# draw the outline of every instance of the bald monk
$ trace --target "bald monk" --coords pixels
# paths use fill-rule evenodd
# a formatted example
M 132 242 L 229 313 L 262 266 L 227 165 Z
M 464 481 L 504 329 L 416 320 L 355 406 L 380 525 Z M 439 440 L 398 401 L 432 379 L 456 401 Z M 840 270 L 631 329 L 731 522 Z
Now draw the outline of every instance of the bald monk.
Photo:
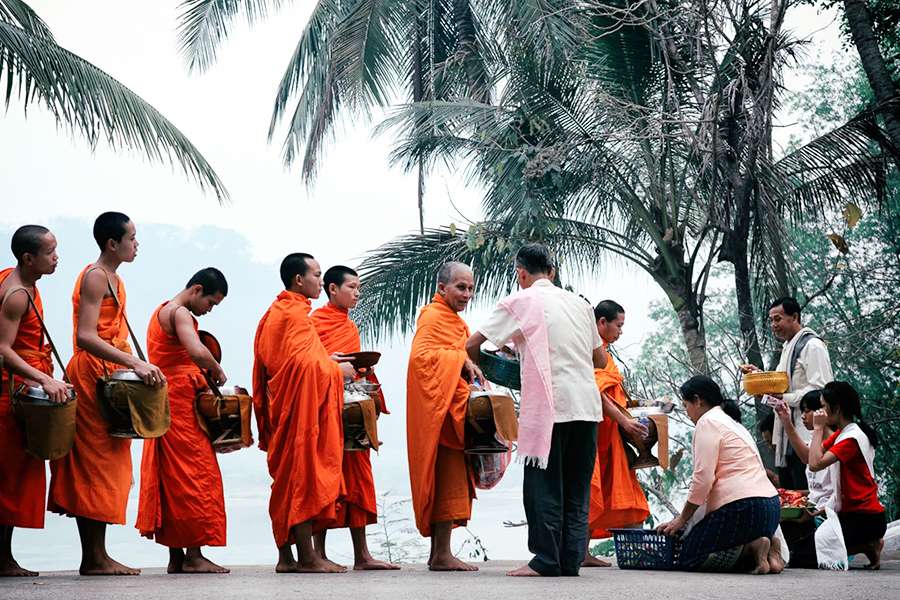
M 201 546 L 224 546 L 226 542 L 226 517 L 221 473 L 211 441 L 199 425 L 194 408 L 196 396 L 208 388 L 204 373 L 217 385 L 223 385 L 227 379 L 223 369 L 199 338 L 197 317 L 206 314 L 223 301 L 228 291 L 228 284 L 221 271 L 209 266 L 194 274 L 180 293 L 157 308 L 150 320 L 147 335 L 148 358 L 161 369 L 167 380 L 171 417 L 171 426 L 163 436 L 143 441 L 139 505 L 136 526 L 141 534 L 169 548 L 168 573 L 226 573 L 230 571 L 206 559 L 201 552 Z
M 320 556 L 314 549 L 312 537 L 314 527 L 319 531 L 335 521 L 338 500 L 342 492 L 341 462 L 343 453 L 342 410 L 344 380 L 354 377 L 355 372 L 348 360 L 329 356 L 310 320 L 311 300 L 319 297 L 322 287 L 322 273 L 318 262 L 310 254 L 294 253 L 285 257 L 279 269 L 284 288 L 259 322 L 254 343 L 253 398 L 259 432 L 259 447 L 266 451 L 269 473 L 273 479 L 269 509 L 276 544 L 279 550 L 277 573 L 298 572 L 335 573 L 345 572 L 346 568 Z M 291 546 L 297 544 L 298 555 L 295 560 Z
M 345 491 L 343 499 L 339 502 L 335 522 L 330 528 L 349 528 L 354 550 L 354 570 L 392 570 L 401 568 L 397 565 L 373 559 L 368 548 L 365 530 L 366 526 L 377 522 L 377 507 L 374 481 L 370 459 L 370 450 L 360 451 L 344 451 L 342 469 Z M 360 281 L 357 273 L 348 267 L 338 265 L 328 269 L 324 276 L 324 288 L 328 297 L 328 303 L 310 314 L 313 324 L 328 354 L 343 354 L 361 351 L 360 332 L 348 312 L 357 305 L 360 293 Z M 325 557 L 326 529 L 315 535 L 315 546 L 321 556 Z M 383 395 L 379 390 L 380 410 L 385 413 Z M 366 376 L 369 381 L 378 382 L 373 371 Z
M 14 527 L 44 528 L 46 486 L 44 461 L 26 454 L 24 436 L 12 411 L 8 377 L 13 376 L 14 387 L 26 381 L 30 385 L 40 385 L 54 402 L 64 402 L 72 386 L 53 378 L 50 347 L 46 345 L 39 318 L 43 318 L 42 300 L 35 282 L 43 276 L 54 273 L 58 262 L 56 238 L 46 227 L 26 224 L 13 234 L 11 247 L 18 266 L 0 271 L 0 352 L 3 368 L 0 372 L 0 477 L 0 577 L 23 576 L 37 576 L 38 573 L 20 567 L 12 553 L 12 536 Z M 33 308 L 28 296 L 33 299 Z
M 483 380 L 480 370 L 466 355 L 465 343 L 469 336 L 469 329 L 458 313 L 464 310 L 473 296 L 474 282 L 472 271 L 463 263 L 451 262 L 440 267 L 437 279 L 437 292 L 430 303 L 420 310 L 409 361 L 407 379 L 407 447 L 412 496 L 416 525 L 422 535 L 431 538 L 430 571 L 477 571 L 477 567 L 463 562 L 453 556 L 450 545 L 452 528 L 466 524 L 470 517 L 475 491 L 471 469 L 464 453 L 464 429 L 470 385 L 476 378 Z
M 590 537 L 594 539 L 611 537 L 610 528 L 640 528 L 650 514 L 648 503 L 634 471 L 630 469 L 619 428 L 632 437 L 644 437 L 647 432 L 645 427 L 619 410 L 627 406 L 627 396 L 622 385 L 623 378 L 611 354 L 605 368 L 595 370 L 595 378 L 602 397 L 604 417 L 598 428 L 597 458 L 591 484 L 591 498 L 589 516 Z M 594 312 L 598 332 L 606 347 L 616 342 L 621 335 L 625 320 L 625 308 L 611 300 L 604 300 L 595 307 Z M 609 567 L 611 563 L 592 556 L 588 551 L 582 566 L 587 567 Z
M 97 401 L 97 380 L 106 374 L 121 368 L 132 369 L 149 386 L 163 386 L 166 380 L 159 368 L 132 355 L 128 339 L 129 334 L 125 318 L 126 297 L 124 285 L 116 271 L 123 262 L 134 262 L 138 247 L 135 224 L 123 213 L 106 212 L 95 220 L 93 235 L 100 249 L 99 259 L 83 269 L 76 282 L 73 294 L 74 354 L 66 369 L 78 397 L 74 447 L 65 457 L 51 462 L 51 477 L 48 508 L 56 513 L 75 517 L 82 546 L 81 575 L 138 575 L 141 571 L 126 566 L 112 559 L 106 551 L 105 538 L 107 524 L 125 524 L 128 495 L 132 483 L 131 440 L 111 437 Z

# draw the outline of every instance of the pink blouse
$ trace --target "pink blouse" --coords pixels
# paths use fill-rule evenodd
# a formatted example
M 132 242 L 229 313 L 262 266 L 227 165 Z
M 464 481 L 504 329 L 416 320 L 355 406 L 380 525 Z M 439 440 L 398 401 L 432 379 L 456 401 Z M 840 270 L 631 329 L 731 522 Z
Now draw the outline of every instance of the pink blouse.
M 713 419 L 700 418 L 693 436 L 693 472 L 688 502 L 698 505 L 707 504 L 707 514 L 731 502 L 746 498 L 758 497 L 769 498 L 777 495 L 777 491 L 768 479 L 757 452 L 743 438 L 723 424 Z

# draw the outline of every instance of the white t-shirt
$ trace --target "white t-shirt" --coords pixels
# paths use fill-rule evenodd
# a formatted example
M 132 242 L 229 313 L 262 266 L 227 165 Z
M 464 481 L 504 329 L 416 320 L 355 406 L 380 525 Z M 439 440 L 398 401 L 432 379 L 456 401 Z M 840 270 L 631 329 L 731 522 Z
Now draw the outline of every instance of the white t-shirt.
M 557 287 L 550 280 L 540 279 L 533 284 L 532 289 L 540 293 L 544 306 L 544 316 L 548 335 L 549 353 L 554 409 L 554 422 L 585 421 L 598 422 L 602 420 L 602 402 L 594 375 L 593 350 L 602 345 L 591 306 L 579 296 Z M 516 345 L 524 344 L 525 340 L 514 317 L 505 309 L 498 305 L 479 330 L 489 341 L 499 347 L 512 340 Z

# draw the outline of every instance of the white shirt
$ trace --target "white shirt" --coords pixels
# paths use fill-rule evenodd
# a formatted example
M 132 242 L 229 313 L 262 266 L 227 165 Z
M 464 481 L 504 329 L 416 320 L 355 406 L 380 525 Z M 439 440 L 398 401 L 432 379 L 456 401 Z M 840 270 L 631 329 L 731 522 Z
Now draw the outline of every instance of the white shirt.
M 793 423 L 801 438 L 809 444 L 811 434 L 802 423 L 801 416 L 798 406 L 803 396 L 810 391 L 821 389 L 834 379 L 828 350 L 823 341 L 816 336 L 807 341 L 799 355 L 790 377 L 789 391 L 783 394 L 783 399 L 791 409 Z M 776 418 L 773 430 L 773 440 L 775 447 L 775 462 L 777 467 L 786 466 L 786 453 L 790 443 L 780 420 Z M 788 372 L 790 367 L 790 358 L 796 344 L 805 333 L 817 334 L 805 326 L 783 345 L 777 371 Z
M 532 284 L 532 289 L 540 293 L 544 306 L 544 317 L 548 335 L 549 353 L 554 409 L 554 422 L 585 421 L 598 422 L 602 420 L 602 402 L 594 375 L 593 350 L 602 345 L 591 306 L 579 296 L 557 287 L 548 279 L 541 279 Z M 498 305 L 479 330 L 490 342 L 500 347 L 511 340 L 518 345 L 524 344 L 525 340 L 516 321 L 508 311 Z

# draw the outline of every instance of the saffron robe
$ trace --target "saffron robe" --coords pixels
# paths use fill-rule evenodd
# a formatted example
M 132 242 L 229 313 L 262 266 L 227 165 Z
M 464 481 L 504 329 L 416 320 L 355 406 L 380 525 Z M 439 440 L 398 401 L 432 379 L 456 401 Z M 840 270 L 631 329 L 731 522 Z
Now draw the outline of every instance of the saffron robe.
M 370 449 L 362 451 L 345 451 L 343 455 L 342 470 L 345 493 L 337 508 L 335 527 L 359 528 L 377 522 L 377 505 L 374 481 L 370 459 Z M 311 313 L 311 318 L 315 328 L 328 354 L 357 352 L 361 350 L 360 334 L 356 325 L 349 317 L 348 311 L 329 303 Z M 381 411 L 386 413 L 383 394 L 380 390 L 378 394 Z M 379 383 L 373 372 L 366 379 L 374 383 Z
M 73 448 L 67 455 L 50 463 L 51 476 L 48 509 L 59 514 L 81 517 L 111 524 L 125 524 L 128 496 L 132 483 L 131 439 L 109 436 L 107 422 L 102 416 L 97 397 L 97 380 L 122 366 L 104 361 L 77 346 L 78 315 L 83 278 L 88 271 L 100 268 L 89 264 L 77 278 L 72 298 L 73 306 L 73 336 L 74 354 L 67 366 L 67 373 L 77 395 L 76 430 Z M 122 279 L 118 278 L 117 294 L 118 302 L 112 297 L 103 297 L 97 324 L 97 331 L 100 338 L 122 351 L 131 353 L 125 319 L 126 294 Z
M 139 505 L 136 527 L 142 535 L 170 548 L 187 548 L 205 546 L 224 546 L 226 542 L 226 517 L 222 479 L 215 452 L 210 439 L 199 426 L 194 407 L 196 396 L 208 387 L 200 368 L 193 361 L 177 337 L 166 332 L 159 321 L 160 313 L 166 302 L 153 313 L 147 332 L 147 351 L 150 362 L 160 368 L 167 379 L 171 418 L 170 428 L 162 437 L 143 440 Z M 199 328 L 195 318 L 194 329 Z
M 36 458 L 26 452 L 24 433 L 13 412 L 9 392 L 9 371 L 3 369 L 0 373 L 0 458 L 0 526 L 43 528 L 45 511 L 46 481 L 44 461 Z M 12 350 L 32 367 L 49 375 L 53 373 L 50 346 L 44 344 L 44 336 L 37 316 L 29 304 L 21 319 Z M 43 308 L 40 293 L 35 286 L 33 302 L 43 318 Z M 14 270 L 9 268 L 0 272 L 0 288 Z M 13 287 L 8 286 L 0 296 L 1 301 Z M 14 386 L 21 384 L 22 379 L 14 375 Z
M 593 539 L 611 537 L 608 529 L 644 522 L 650 515 L 648 503 L 634 470 L 630 469 L 618 425 L 609 415 L 604 415 L 603 421 L 599 424 L 598 431 L 597 457 L 591 483 L 591 496 L 589 509 L 589 528 Z M 611 355 L 606 367 L 602 369 L 595 369 L 595 378 L 600 391 L 621 407 L 627 407 L 627 397 L 622 384 L 624 379 Z
M 407 382 L 407 449 L 412 498 L 416 524 L 422 536 L 431 536 L 432 523 L 451 521 L 455 526 L 465 525 L 470 517 L 475 491 L 471 468 L 464 454 L 464 431 L 470 385 L 460 375 L 467 357 L 465 343 L 469 336 L 469 329 L 463 320 L 437 293 L 431 302 L 420 311 L 408 365 Z
M 340 367 L 330 357 L 319 338 L 309 316 L 312 304 L 305 296 L 289 291 L 282 291 L 259 322 L 254 343 L 253 398 L 259 432 L 259 447 L 266 451 L 269 473 L 273 479 L 269 510 L 276 544 L 280 547 L 294 540 L 290 529 L 311 520 L 315 531 L 334 523 L 337 503 L 342 493 L 341 463 L 343 452 L 342 409 L 343 397 L 343 379 Z

